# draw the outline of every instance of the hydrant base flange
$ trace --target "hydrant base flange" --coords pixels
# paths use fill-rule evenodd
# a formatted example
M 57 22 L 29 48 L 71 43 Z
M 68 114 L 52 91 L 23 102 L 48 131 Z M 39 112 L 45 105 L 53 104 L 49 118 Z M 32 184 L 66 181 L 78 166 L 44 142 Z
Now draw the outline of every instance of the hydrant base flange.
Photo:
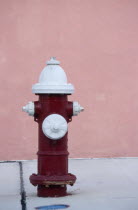
M 66 190 L 66 185 L 71 185 L 71 186 L 75 183 L 76 179 L 76 176 L 72 174 L 69 173 L 65 175 L 56 175 L 50 176 L 42 175 L 32 174 L 30 177 L 30 182 L 35 186 L 39 185 L 38 186 L 38 196 L 41 197 L 56 197 L 63 196 L 67 195 Z
M 39 185 L 64 185 L 65 183 L 65 185 L 69 184 L 67 185 L 72 185 L 74 184 L 76 180 L 76 176 L 70 173 L 66 174 L 68 175 L 56 175 L 50 176 L 42 175 L 32 174 L 30 177 L 30 181 L 34 186 Z

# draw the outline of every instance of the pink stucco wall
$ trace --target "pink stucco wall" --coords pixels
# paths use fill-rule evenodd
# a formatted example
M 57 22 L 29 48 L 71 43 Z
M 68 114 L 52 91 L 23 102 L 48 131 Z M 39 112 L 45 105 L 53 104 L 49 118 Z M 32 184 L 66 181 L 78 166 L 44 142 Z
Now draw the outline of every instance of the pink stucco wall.
M 68 77 L 68 81 L 75 85 L 76 90 L 74 95 L 70 96 L 70 100 L 78 100 L 85 108 L 85 112 L 81 113 L 78 117 L 74 117 L 72 122 L 69 126 L 69 145 L 70 157 L 97 157 L 138 156 L 138 54 L 138 1 L 134 0 L 67 0 L 0 0 L 0 96 L 0 114 L 1 118 L 0 139 L 0 160 L 15 159 L 31 159 L 36 158 L 37 144 L 37 123 L 33 122 L 33 118 L 22 112 L 21 107 L 31 100 L 38 99 L 31 92 L 31 85 L 37 82 L 39 74 L 50 56 L 56 56 L 66 72 Z

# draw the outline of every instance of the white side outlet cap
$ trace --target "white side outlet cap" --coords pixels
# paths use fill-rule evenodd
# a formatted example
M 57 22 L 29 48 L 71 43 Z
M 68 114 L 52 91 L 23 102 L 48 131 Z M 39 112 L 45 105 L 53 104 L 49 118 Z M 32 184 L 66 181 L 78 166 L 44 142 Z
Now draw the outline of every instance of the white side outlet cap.
M 77 102 L 73 102 L 73 116 L 77 116 L 80 112 L 84 111 L 84 108 Z
M 28 104 L 27 105 L 22 107 L 22 111 L 26 112 L 27 113 L 29 114 L 27 115 L 34 116 L 35 111 L 34 102 L 28 102 Z

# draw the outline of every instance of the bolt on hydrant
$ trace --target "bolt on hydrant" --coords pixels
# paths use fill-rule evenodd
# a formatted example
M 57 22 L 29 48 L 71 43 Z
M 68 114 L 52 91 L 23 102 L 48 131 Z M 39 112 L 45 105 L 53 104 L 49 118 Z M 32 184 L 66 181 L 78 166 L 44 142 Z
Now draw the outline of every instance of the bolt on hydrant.
M 72 121 L 72 117 L 77 115 L 85 109 L 80 106 L 78 102 L 69 102 L 67 96 L 72 94 L 74 92 L 74 88 L 72 84 L 68 84 L 66 75 L 64 71 L 60 66 L 60 62 L 55 59 L 53 56 L 48 62 L 47 60 L 47 66 L 43 70 L 40 75 L 39 79 L 39 83 L 32 86 L 32 92 L 39 96 L 39 100 L 34 102 L 30 102 L 25 106 L 23 107 L 23 111 L 27 112 L 30 116 L 34 116 L 34 121 L 38 122 L 39 132 L 38 153 L 37 151 L 38 159 L 38 173 L 30 175 L 30 182 L 35 186 L 37 186 L 37 195 L 40 197 L 48 197 L 63 196 L 67 195 L 67 185 L 73 185 L 76 180 L 76 176 L 68 172 L 68 156 L 69 154 L 67 149 L 68 135 L 68 123 Z

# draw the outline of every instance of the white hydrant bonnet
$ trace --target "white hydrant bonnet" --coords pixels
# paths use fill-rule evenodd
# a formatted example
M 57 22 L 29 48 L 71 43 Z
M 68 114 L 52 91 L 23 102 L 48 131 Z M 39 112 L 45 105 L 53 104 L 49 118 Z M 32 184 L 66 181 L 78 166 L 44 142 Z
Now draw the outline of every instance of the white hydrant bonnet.
M 63 69 L 59 66 L 60 62 L 55 59 L 55 57 L 51 57 L 51 58 L 48 62 L 47 60 L 47 65 L 43 70 L 40 75 L 39 79 L 39 83 L 33 85 L 32 88 L 32 92 L 36 94 L 46 94 L 44 93 L 51 94 L 71 94 L 74 92 L 74 88 L 72 84 L 67 83 L 67 78 L 65 73 Z M 27 105 L 22 108 L 23 111 L 27 113 L 31 116 L 34 116 L 35 111 L 35 107 L 34 102 L 29 102 Z M 75 116 L 79 114 L 80 112 L 84 110 L 84 109 L 77 101 L 73 102 L 73 115 Z M 52 133 L 54 130 L 54 136 L 49 137 L 52 139 L 58 139 L 56 135 L 57 134 L 57 130 L 60 134 L 63 134 L 63 130 L 62 133 L 59 129 L 59 128 L 54 127 L 53 129 L 52 127 Z M 44 124 L 44 134 L 50 136 L 51 134 L 49 133 L 47 134 L 47 131 Z M 66 128 L 65 131 L 67 132 Z
M 71 94 L 74 92 L 74 88 L 72 84 L 68 83 L 67 84 L 67 79 L 66 75 L 64 71 L 60 66 L 60 62 L 56 60 L 56 58 L 55 57 L 51 57 L 50 61 L 47 61 L 47 65 L 42 71 L 39 78 L 39 83 L 33 85 L 32 88 L 32 92 L 36 94 L 41 94 L 45 93 L 54 94 Z

